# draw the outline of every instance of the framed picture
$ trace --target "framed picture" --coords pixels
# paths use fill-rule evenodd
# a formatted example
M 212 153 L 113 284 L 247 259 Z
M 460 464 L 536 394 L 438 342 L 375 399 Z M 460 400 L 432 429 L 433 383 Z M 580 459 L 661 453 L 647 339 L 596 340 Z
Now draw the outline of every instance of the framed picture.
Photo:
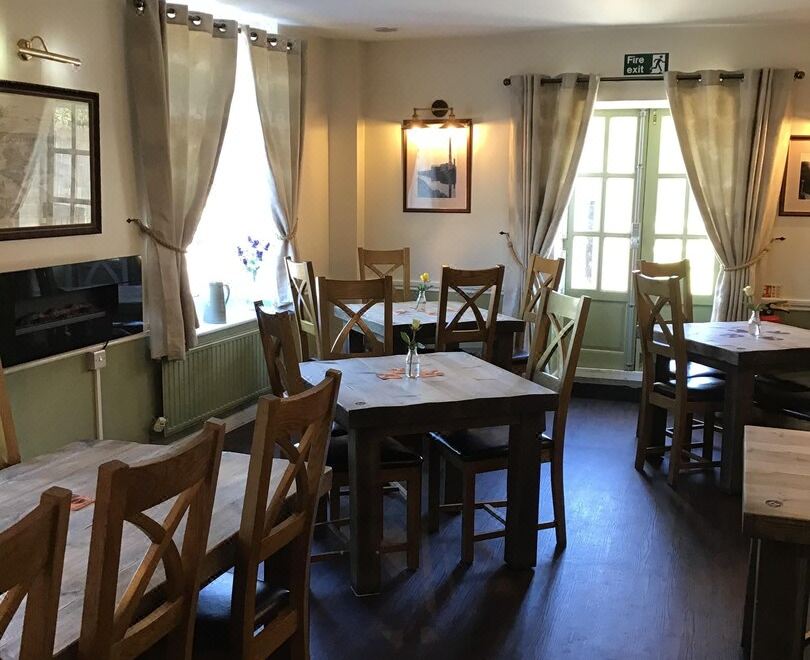
M 452 126 L 448 126 L 444 119 L 420 121 L 417 127 L 404 122 L 402 130 L 403 184 L 403 212 L 469 213 L 471 208 L 472 123 L 470 119 L 454 120 Z
M 99 97 L 97 93 L 17 82 L 0 80 L 0 240 L 5 240 L 101 233 L 100 147 L 99 136 Z
M 810 216 L 810 136 L 792 136 L 790 140 L 780 202 L 780 215 L 789 216 Z

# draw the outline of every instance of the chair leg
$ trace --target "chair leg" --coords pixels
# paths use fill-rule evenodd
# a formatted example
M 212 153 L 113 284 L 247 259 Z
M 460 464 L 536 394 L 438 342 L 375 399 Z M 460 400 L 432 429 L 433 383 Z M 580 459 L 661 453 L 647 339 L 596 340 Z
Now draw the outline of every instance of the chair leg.
M 340 489 L 340 485 L 333 485 L 329 493 L 329 518 L 333 521 L 340 519 L 341 515 Z
M 688 422 L 688 415 L 686 411 L 676 410 L 674 414 L 674 427 L 672 444 L 670 454 L 670 459 L 668 475 L 668 482 L 671 487 L 676 487 L 682 461 L 682 450 L 691 434 L 691 426 Z
M 715 412 L 706 412 L 703 417 L 704 424 L 703 433 L 703 440 L 702 455 L 705 460 L 712 461 L 713 459 L 714 436 L 715 430 Z
M 316 516 L 316 522 L 321 523 L 326 522 L 328 518 L 327 514 L 328 512 L 327 506 L 328 504 L 329 494 L 325 494 L 324 496 L 319 499 L 317 507 Z
M 468 564 L 472 563 L 474 559 L 474 533 L 475 511 L 475 482 L 476 474 L 471 470 L 465 469 L 463 473 L 462 492 L 462 562 Z
M 415 473 L 412 479 L 409 479 L 407 483 L 407 528 L 406 532 L 407 554 L 407 565 L 410 570 L 418 570 L 420 562 L 421 527 L 421 492 L 422 488 L 421 467 L 415 469 Z
M 651 437 L 653 432 L 654 408 L 647 400 L 644 393 L 640 408 L 639 430 L 638 431 L 635 464 L 635 468 L 638 472 L 643 470 L 646 458 L 647 450 L 651 443 Z
M 429 533 L 433 533 L 439 530 L 440 483 L 441 469 L 441 454 L 439 450 L 433 442 L 429 442 L 427 450 L 428 464 L 428 516 L 427 525 Z
M 555 448 L 552 455 L 552 460 L 550 465 L 551 477 L 551 481 L 552 501 L 555 525 L 556 540 L 558 548 L 565 548 L 567 544 L 566 522 L 565 515 L 565 504 L 562 455 L 558 448 Z

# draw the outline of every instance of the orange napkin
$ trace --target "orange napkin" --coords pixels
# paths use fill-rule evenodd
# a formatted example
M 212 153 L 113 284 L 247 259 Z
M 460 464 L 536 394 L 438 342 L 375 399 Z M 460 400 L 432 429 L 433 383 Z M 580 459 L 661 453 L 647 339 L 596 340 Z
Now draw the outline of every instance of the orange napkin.
M 72 511 L 77 511 L 82 509 L 93 504 L 95 500 L 89 497 L 81 495 L 77 495 L 73 494 L 71 498 L 70 509 Z
M 402 379 L 405 373 L 405 369 L 400 367 L 393 368 L 388 371 L 375 374 L 382 380 L 389 380 Z M 420 373 L 420 378 L 429 378 L 441 376 L 444 376 L 444 373 L 438 370 L 422 369 Z

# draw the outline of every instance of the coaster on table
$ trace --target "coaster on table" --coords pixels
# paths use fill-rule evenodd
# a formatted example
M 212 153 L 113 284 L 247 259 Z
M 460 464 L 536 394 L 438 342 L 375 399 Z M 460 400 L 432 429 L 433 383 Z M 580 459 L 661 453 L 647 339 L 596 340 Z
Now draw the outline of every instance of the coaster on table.
M 93 504 L 95 500 L 90 497 L 81 495 L 77 495 L 73 494 L 71 498 L 70 509 L 72 511 L 77 511 L 82 509 Z

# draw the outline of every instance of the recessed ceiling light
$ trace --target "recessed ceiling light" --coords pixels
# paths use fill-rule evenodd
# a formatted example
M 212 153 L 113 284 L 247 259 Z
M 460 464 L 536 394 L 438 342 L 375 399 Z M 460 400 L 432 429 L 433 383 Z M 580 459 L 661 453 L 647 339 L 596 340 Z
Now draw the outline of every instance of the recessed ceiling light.
M 397 32 L 399 28 L 395 27 L 385 26 L 379 26 L 381 27 L 376 27 L 375 26 L 374 31 L 380 33 L 390 33 Z

